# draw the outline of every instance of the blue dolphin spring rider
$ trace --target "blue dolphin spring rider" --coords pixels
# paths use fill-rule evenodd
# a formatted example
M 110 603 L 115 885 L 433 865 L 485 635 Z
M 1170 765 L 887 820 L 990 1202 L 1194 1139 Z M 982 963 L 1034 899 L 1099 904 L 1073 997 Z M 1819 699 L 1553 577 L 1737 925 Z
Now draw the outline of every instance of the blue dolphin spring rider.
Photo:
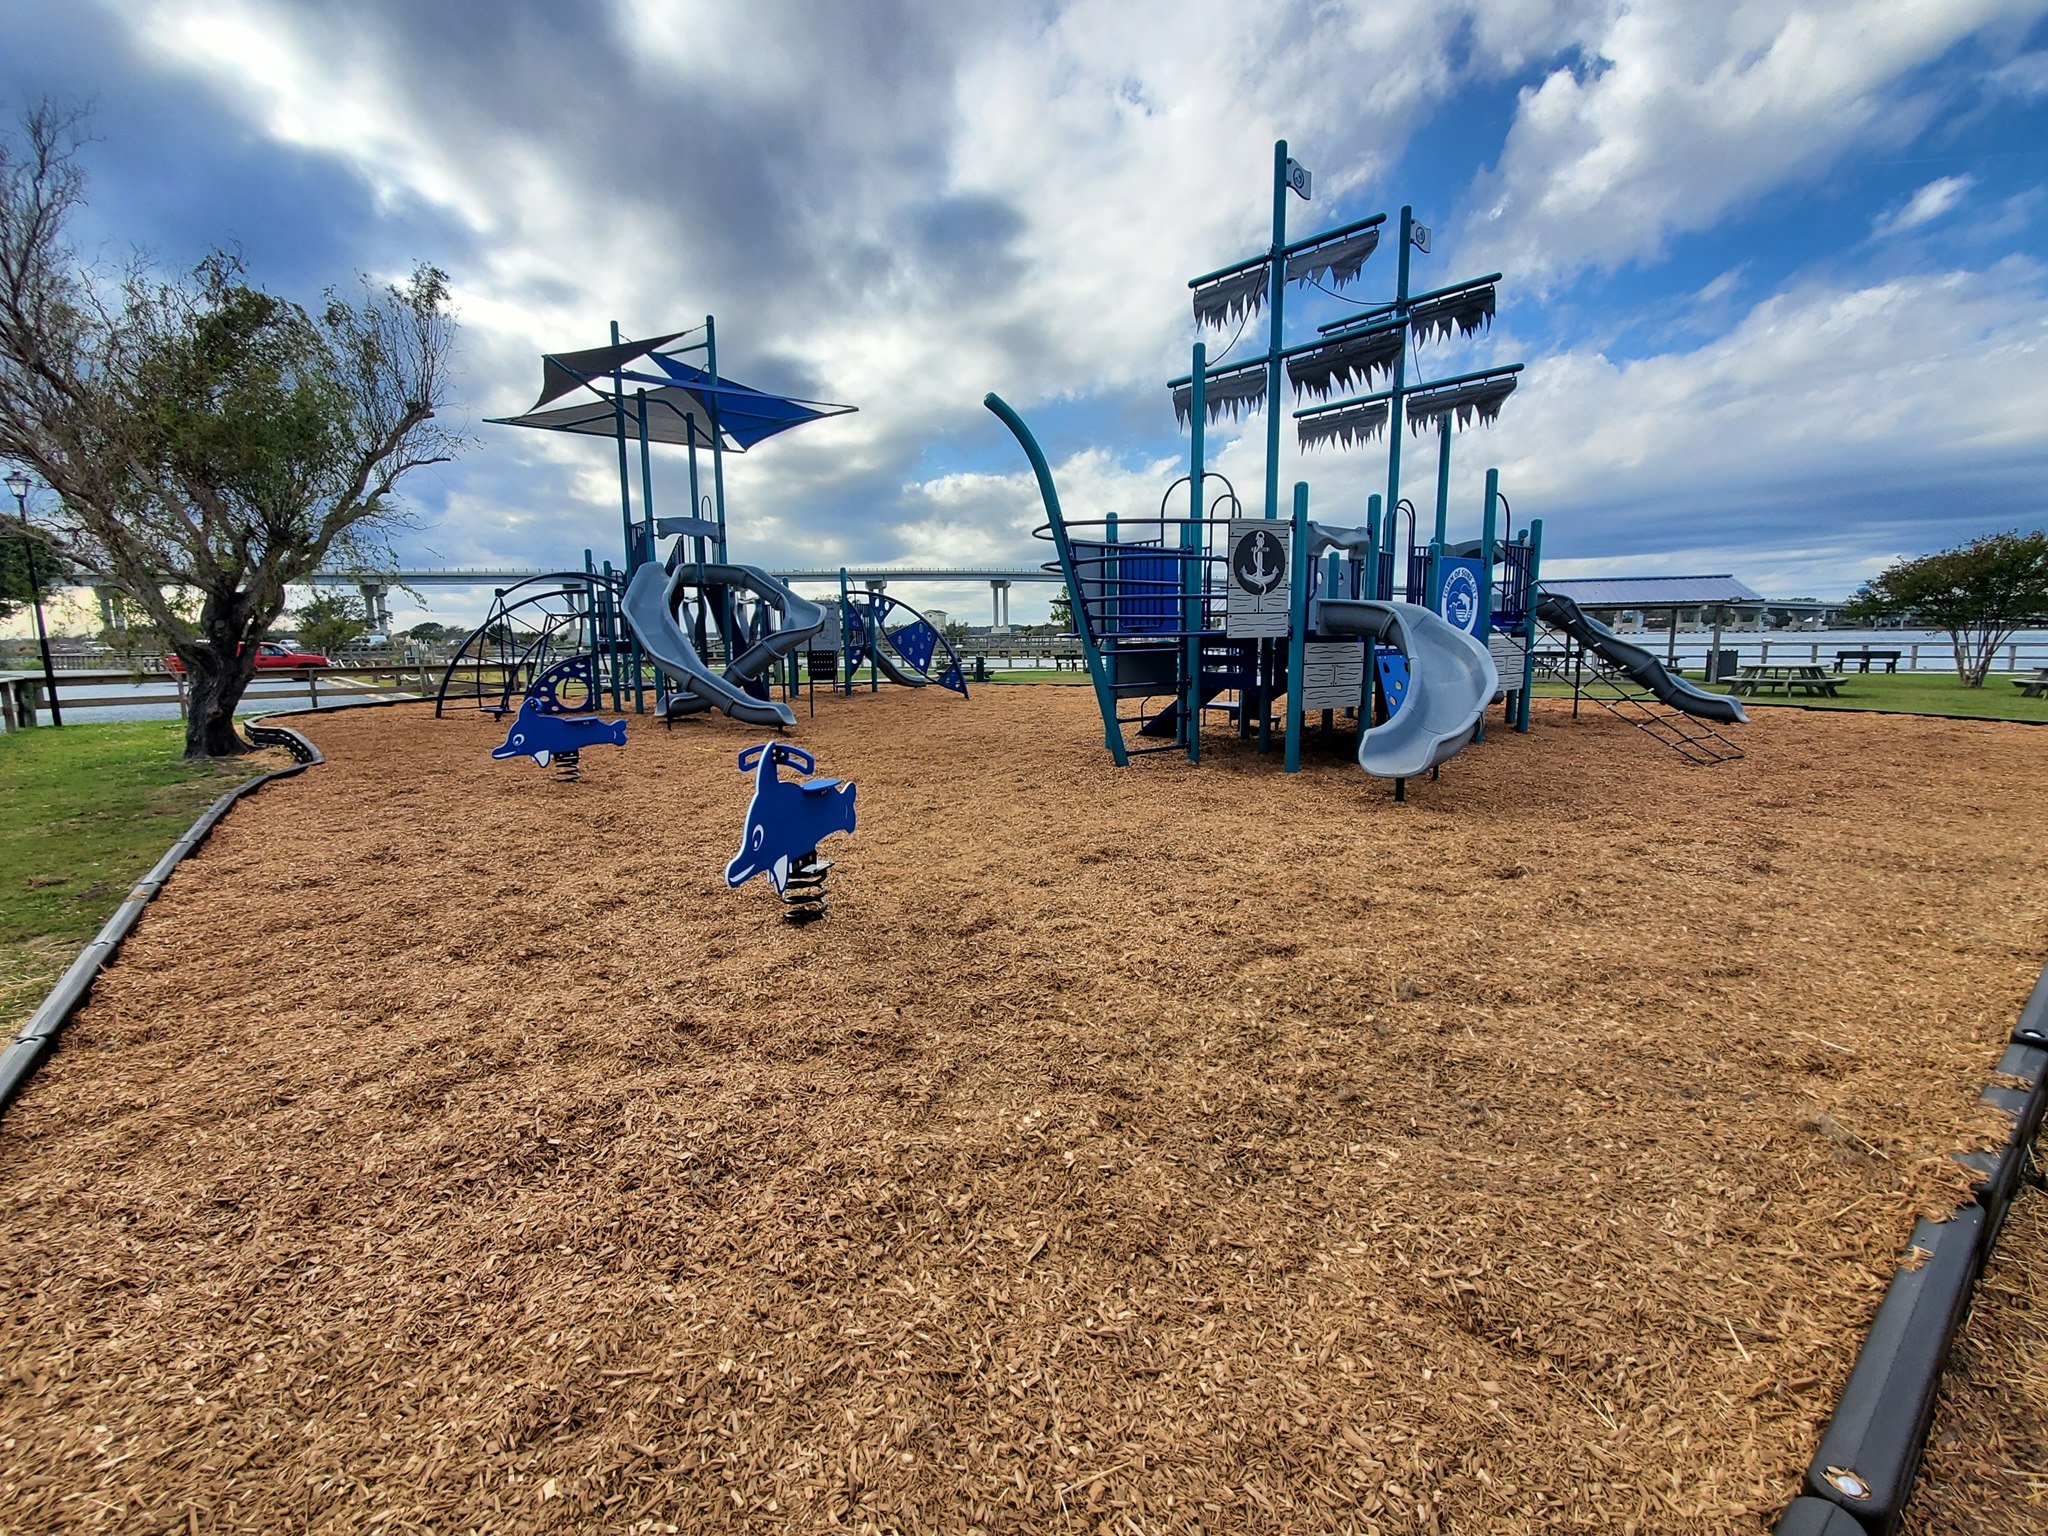
M 571 657 L 551 667 L 530 683 L 506 741 L 491 752 L 494 761 L 527 756 L 543 767 L 555 762 L 559 782 L 576 782 L 581 778 L 580 755 L 582 748 L 598 744 L 626 744 L 626 723 L 570 714 L 597 708 L 595 657 L 584 655 Z
M 545 713 L 535 700 L 528 698 L 516 716 L 506 742 L 492 750 L 492 758 L 502 760 L 526 755 L 544 767 L 552 761 L 558 764 L 558 778 L 570 783 L 580 778 L 580 752 L 586 746 L 609 743 L 623 746 L 626 741 L 626 722 L 587 717 L 575 718 Z
M 755 773 L 755 789 L 746 814 L 740 848 L 724 872 L 728 885 L 734 888 L 765 871 L 785 904 L 784 918 L 800 924 L 822 917 L 827 909 L 823 886 L 832 861 L 818 859 L 817 846 L 829 834 L 855 830 L 855 784 L 828 777 L 783 780 L 778 768 L 786 762 L 807 775 L 816 772 L 812 754 L 781 742 L 763 742 L 738 753 L 738 771 Z

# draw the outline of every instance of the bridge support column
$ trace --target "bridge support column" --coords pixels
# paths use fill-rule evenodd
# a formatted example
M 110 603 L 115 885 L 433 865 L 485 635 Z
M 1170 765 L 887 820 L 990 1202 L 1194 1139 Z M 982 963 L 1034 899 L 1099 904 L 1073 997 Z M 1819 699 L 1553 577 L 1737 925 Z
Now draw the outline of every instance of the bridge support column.
M 992 629 L 999 632 L 1006 631 L 1010 628 L 1009 609 L 1009 590 L 1012 584 L 1008 579 L 992 579 L 990 583 L 992 591 Z
M 382 583 L 366 581 L 359 584 L 367 622 L 372 632 L 378 634 L 389 634 L 390 616 L 388 606 L 388 587 Z

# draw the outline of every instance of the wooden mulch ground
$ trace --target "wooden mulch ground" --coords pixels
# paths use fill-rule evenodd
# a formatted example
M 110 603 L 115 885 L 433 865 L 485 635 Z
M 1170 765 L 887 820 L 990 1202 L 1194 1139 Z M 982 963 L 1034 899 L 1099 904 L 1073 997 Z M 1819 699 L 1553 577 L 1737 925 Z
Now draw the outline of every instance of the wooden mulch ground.
M 794 931 L 764 886 L 722 887 L 748 790 L 732 755 L 759 734 L 720 717 L 588 752 L 582 785 L 486 756 L 504 727 L 399 708 L 312 721 L 329 764 L 248 801 L 170 885 L 0 1132 L 0 1529 L 133 1531 L 808 1530 L 1706 1533 L 1765 1529 L 1796 1485 L 1916 1211 L 1950 1208 L 1961 1185 L 1950 1154 L 1993 1133 L 1975 1100 L 2048 949 L 2048 738 L 2024 727 L 1759 710 L 1742 762 L 1695 769 L 1621 723 L 1540 704 L 1531 735 L 1498 733 L 1399 805 L 1334 753 L 1295 776 L 1223 739 L 1199 770 L 1163 756 L 1112 770 L 1085 689 L 823 698 L 795 738 L 860 786 L 860 832 L 833 842 L 832 917 Z

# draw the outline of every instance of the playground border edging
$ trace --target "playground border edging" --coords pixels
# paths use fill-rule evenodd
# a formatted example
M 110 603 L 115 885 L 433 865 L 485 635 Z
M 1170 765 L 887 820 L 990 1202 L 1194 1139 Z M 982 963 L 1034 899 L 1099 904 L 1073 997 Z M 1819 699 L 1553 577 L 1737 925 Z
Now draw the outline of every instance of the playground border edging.
M 1979 1097 L 2014 1117 L 2006 1142 L 1997 1151 L 1960 1154 L 1958 1160 L 1978 1175 L 1969 1198 L 1945 1221 L 1918 1220 L 1807 1471 L 1801 1496 L 1791 1502 L 1775 1528 L 1776 1536 L 1894 1536 L 1912 1494 L 1936 1406 L 1940 1380 L 1956 1335 L 1970 1312 L 1973 1288 L 1991 1255 L 2048 1112 L 2048 967 L 2027 999 L 1996 1070 L 1999 1077 L 2021 1079 L 2024 1088 L 1994 1080 Z M 1812 1506 L 1824 1503 L 1849 1519 L 1822 1516 Z
M 265 716 L 248 722 L 247 735 L 258 746 L 283 745 L 297 761 L 291 766 L 254 776 L 215 800 L 140 880 L 62 976 L 9 1044 L 0 1050 L 0 1115 L 14 1101 L 55 1045 L 58 1034 L 87 999 L 101 971 L 110 963 L 150 902 L 163 888 L 179 864 L 200 848 L 234 804 L 272 782 L 297 775 L 325 761 L 317 746 L 295 730 L 267 724 Z

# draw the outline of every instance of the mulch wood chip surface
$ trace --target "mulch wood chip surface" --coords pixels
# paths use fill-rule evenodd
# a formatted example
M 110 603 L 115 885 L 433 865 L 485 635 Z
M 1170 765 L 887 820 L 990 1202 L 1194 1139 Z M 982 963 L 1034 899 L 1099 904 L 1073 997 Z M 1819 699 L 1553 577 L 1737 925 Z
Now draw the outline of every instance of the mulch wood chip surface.
M 725 719 L 632 722 L 629 745 L 586 750 L 582 784 L 487 755 L 506 727 L 407 707 L 302 720 L 329 762 L 244 802 L 159 898 L 0 1133 L 0 1528 L 8 1531 L 1763 1532 L 1794 1491 L 1917 1212 L 1951 1209 L 1964 1183 L 1951 1155 L 1998 1132 L 1976 1100 L 2048 949 L 2048 736 L 2018 726 L 1759 710 L 1740 762 L 1698 769 L 1620 722 L 1541 702 L 1526 737 L 1499 728 L 1400 804 L 1330 747 L 1293 776 L 1218 731 L 1198 769 L 1168 754 L 1113 769 L 1086 689 L 822 696 L 791 738 L 859 787 L 859 831 L 829 841 L 831 916 L 791 928 L 765 882 L 724 888 L 750 786 L 733 757 L 763 733 Z

